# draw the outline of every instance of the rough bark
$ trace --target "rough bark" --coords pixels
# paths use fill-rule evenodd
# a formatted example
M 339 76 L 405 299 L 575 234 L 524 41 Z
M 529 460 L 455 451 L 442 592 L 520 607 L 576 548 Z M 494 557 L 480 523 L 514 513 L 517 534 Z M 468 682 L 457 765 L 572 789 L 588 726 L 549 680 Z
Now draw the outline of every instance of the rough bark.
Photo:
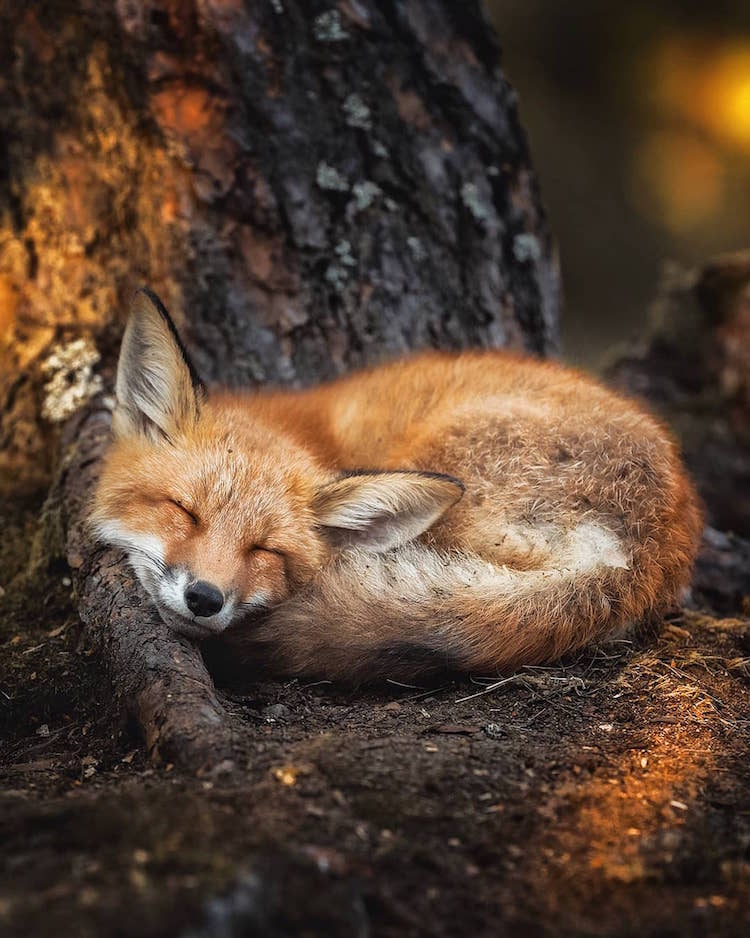
M 0 86 L 0 109 L 7 174 L 0 179 L 2 261 L 0 281 L 6 319 L 15 341 L 4 348 L 2 433 L 5 468 L 49 463 L 51 424 L 64 422 L 75 405 L 99 392 L 94 360 L 107 387 L 129 293 L 142 280 L 156 289 L 172 309 L 204 379 L 227 384 L 306 383 L 413 348 L 510 345 L 541 354 L 557 347 L 558 272 L 512 90 L 499 70 L 497 45 L 477 3 L 445 0 L 350 0 L 322 3 L 282 0 L 253 4 L 232 0 L 119 0 L 112 4 L 44 0 L 19 17 L 9 6 L 0 9 L 0 54 L 13 64 L 12 78 Z M 94 481 L 105 438 L 106 410 L 98 405 L 77 425 L 77 439 L 63 445 L 65 460 L 47 507 L 50 518 L 63 507 L 67 557 L 76 574 L 83 619 L 109 665 L 116 691 L 141 722 L 153 752 L 193 764 L 225 757 L 231 732 L 198 653 L 163 630 L 115 555 L 95 549 L 84 535 L 85 499 Z

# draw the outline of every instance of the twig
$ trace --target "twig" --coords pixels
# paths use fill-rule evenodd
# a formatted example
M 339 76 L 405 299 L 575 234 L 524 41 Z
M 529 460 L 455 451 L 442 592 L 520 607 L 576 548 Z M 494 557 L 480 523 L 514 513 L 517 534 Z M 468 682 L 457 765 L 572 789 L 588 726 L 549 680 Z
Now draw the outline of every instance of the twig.
M 505 685 L 515 682 L 525 682 L 527 678 L 523 675 L 517 674 L 496 682 L 488 686 L 483 690 L 467 696 L 457 699 L 454 703 L 460 703 L 468 701 L 493 692 Z

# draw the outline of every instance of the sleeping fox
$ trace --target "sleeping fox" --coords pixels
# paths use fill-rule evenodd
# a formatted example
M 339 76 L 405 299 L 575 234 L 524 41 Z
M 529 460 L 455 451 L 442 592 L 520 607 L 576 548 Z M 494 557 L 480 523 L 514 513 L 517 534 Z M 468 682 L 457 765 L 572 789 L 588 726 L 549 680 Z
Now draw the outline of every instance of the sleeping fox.
M 97 538 L 122 549 L 167 626 L 196 640 L 220 635 L 275 672 L 360 682 L 381 678 L 408 679 L 443 669 L 493 673 L 549 660 L 670 606 L 687 583 L 702 527 L 700 507 L 670 435 L 647 411 L 573 370 L 502 351 L 424 352 L 306 390 L 206 393 L 162 303 L 147 288 L 137 292 L 124 335 L 117 372 L 113 435 L 90 517 Z

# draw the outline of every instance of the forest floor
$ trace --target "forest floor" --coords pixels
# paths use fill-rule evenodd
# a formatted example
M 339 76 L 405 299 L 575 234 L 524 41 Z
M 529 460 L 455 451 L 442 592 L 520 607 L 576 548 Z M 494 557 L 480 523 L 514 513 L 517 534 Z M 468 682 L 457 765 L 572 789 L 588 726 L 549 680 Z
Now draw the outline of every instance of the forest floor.
M 228 938 L 243 936 L 496 936 L 500 935 L 731 936 L 747 933 L 750 831 L 750 620 L 683 611 L 640 638 L 603 645 L 557 667 L 527 670 L 491 692 L 480 676 L 424 688 L 388 684 L 376 691 L 354 692 L 330 685 L 270 681 L 222 690 L 226 704 L 244 728 L 239 761 L 188 778 L 169 765 L 149 766 L 139 738 L 116 714 L 105 678 L 83 638 L 65 568 L 28 582 L 21 573 L 40 505 L 33 498 L 8 500 L 0 509 L 2 586 L 0 617 L 0 932 L 7 936 L 170 936 Z

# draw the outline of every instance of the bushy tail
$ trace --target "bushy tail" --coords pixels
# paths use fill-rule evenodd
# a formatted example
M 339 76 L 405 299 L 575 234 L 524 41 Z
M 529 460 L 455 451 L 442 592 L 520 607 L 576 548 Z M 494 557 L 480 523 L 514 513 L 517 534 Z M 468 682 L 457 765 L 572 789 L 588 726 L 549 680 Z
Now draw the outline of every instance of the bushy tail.
M 448 668 L 495 673 L 521 665 L 545 662 L 640 618 L 652 608 L 673 599 L 677 583 L 666 585 L 663 570 L 634 569 L 622 553 L 593 542 L 585 531 L 585 551 L 574 542 L 559 566 L 523 571 L 497 566 L 465 553 L 441 553 L 416 543 L 383 555 L 350 552 L 325 571 L 315 585 L 282 605 L 252 632 L 252 640 L 263 644 L 275 670 L 293 674 L 310 674 L 356 682 L 385 678 L 403 680 Z

